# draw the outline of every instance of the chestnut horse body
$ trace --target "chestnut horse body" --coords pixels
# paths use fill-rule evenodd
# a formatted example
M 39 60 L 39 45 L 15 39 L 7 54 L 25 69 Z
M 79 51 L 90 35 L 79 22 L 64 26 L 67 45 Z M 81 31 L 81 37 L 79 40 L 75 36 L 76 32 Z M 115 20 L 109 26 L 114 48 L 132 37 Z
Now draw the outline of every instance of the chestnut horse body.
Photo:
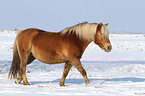
M 37 59 L 42 62 L 50 64 L 65 63 L 64 70 L 62 78 L 60 82 L 60 86 L 64 86 L 65 79 L 71 67 L 74 66 L 82 75 L 84 77 L 85 83 L 89 83 L 85 69 L 82 66 L 80 60 L 84 51 L 90 42 L 94 41 L 101 48 L 107 52 L 110 52 L 112 48 L 111 44 L 108 37 L 109 33 L 107 27 L 108 24 L 103 25 L 102 23 L 98 24 L 99 23 L 90 23 L 84 22 L 86 23 L 81 23 L 71 27 L 66 28 L 63 30 L 59 32 L 46 32 L 42 30 L 33 28 L 26 29 L 19 32 L 16 37 L 13 49 L 13 60 L 11 66 L 10 72 L 9 73 L 9 77 L 17 78 L 16 83 L 20 84 L 19 83 L 23 80 L 23 84 L 25 85 L 29 85 L 29 84 L 26 77 L 26 66 L 36 59 Z

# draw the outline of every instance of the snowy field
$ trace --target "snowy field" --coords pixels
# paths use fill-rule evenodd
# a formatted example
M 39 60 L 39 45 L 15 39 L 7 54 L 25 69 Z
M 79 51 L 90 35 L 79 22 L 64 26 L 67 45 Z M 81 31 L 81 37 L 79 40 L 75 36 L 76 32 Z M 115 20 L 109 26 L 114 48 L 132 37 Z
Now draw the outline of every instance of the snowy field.
M 109 54 L 105 52 L 92 42 L 85 51 L 81 60 L 83 65 L 87 72 L 90 83 L 91 84 L 85 85 L 84 80 L 80 73 L 73 67 L 69 73 L 66 80 L 66 87 L 59 87 L 59 82 L 62 76 L 64 64 L 54 65 L 45 64 L 40 62 L 36 60 L 31 64 L 27 66 L 27 76 L 28 80 L 31 85 L 25 86 L 21 84 L 19 85 L 15 84 L 13 78 L 12 80 L 8 79 L 8 74 L 10 66 L 12 59 L 12 50 L 13 44 L 16 34 L 16 32 L 5 31 L 0 33 L 0 96 L 59 96 L 57 95 L 65 96 L 101 96 L 145 96 L 145 34 L 110 34 L 110 38 L 113 48 Z

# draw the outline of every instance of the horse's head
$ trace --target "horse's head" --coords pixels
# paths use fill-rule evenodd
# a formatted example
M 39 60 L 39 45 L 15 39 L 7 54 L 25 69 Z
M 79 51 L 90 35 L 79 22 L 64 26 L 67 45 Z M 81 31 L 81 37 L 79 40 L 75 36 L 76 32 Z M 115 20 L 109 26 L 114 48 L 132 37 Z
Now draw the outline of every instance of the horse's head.
M 97 28 L 96 33 L 94 38 L 94 42 L 98 45 L 100 45 L 98 46 L 107 52 L 110 52 L 112 48 L 109 38 L 109 32 L 107 27 L 108 23 L 104 25 L 101 23 L 97 25 Z

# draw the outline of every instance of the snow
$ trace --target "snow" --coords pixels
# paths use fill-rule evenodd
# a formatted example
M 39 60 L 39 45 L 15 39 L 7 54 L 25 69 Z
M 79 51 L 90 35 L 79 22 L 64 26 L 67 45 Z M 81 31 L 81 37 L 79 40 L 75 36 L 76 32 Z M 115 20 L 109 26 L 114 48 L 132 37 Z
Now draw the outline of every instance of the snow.
M 8 79 L 8 74 L 10 66 L 12 59 L 12 51 L 13 43 L 17 32 L 11 31 L 0 32 L 0 96 L 26 96 L 55 96 L 59 95 L 64 96 L 79 96 L 83 95 L 88 96 L 92 95 L 93 96 L 137 96 L 145 96 L 145 34 L 110 34 L 110 38 L 113 48 L 109 54 L 105 52 L 92 42 L 85 51 L 81 60 L 83 66 L 86 70 L 91 84 L 85 85 L 84 80 L 80 73 L 73 66 L 70 71 L 65 82 L 66 86 L 64 87 L 60 87 L 59 84 L 62 75 L 64 64 L 52 65 L 42 63 L 36 60 L 31 64 L 27 66 L 27 76 L 28 80 L 31 85 L 25 86 L 21 84 L 19 85 L 15 84 L 13 79 Z

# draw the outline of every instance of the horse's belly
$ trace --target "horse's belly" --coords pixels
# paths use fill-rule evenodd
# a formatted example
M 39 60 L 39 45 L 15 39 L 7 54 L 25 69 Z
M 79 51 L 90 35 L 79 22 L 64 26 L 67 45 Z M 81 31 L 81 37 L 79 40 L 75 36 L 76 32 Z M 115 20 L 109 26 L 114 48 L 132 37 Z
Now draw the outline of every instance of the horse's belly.
M 58 54 L 58 52 L 54 50 L 48 51 L 50 50 L 45 50 L 33 49 L 32 52 L 33 56 L 40 61 L 45 63 L 52 64 L 62 63 L 67 61 L 67 58 L 63 53 L 59 52 Z

